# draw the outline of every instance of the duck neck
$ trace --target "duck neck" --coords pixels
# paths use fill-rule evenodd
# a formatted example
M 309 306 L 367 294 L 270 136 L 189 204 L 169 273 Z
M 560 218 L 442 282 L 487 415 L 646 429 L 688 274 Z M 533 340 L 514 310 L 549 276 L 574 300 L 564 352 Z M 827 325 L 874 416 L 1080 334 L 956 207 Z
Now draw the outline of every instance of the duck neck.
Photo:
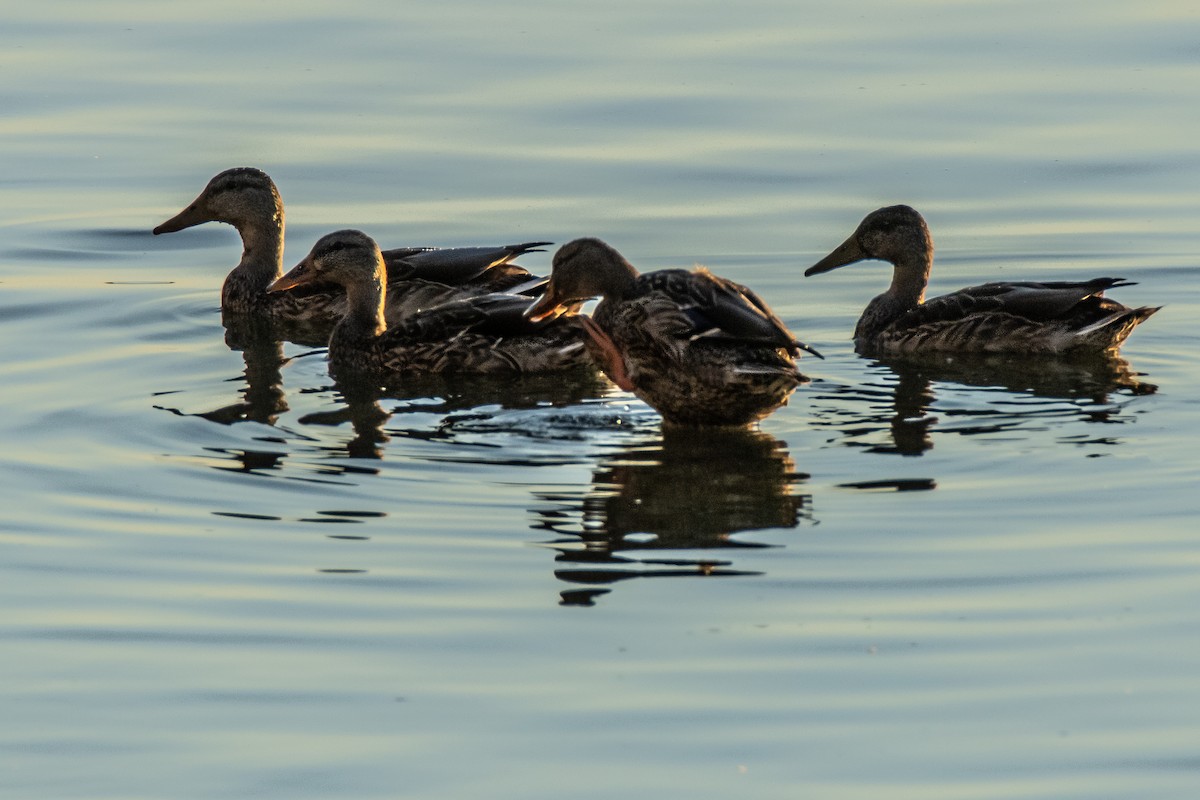
M 622 261 L 622 263 L 605 276 L 603 297 L 614 302 L 621 302 L 635 295 L 639 273 L 633 266 L 626 261 Z
M 912 308 L 920 305 L 923 301 L 932 265 L 933 253 L 932 244 L 927 241 L 923 247 L 909 251 L 895 261 L 891 286 L 888 293 L 905 308 Z
M 384 311 L 386 292 L 382 274 L 382 264 L 380 264 L 373 281 L 358 283 L 347 286 L 347 311 L 340 325 L 343 336 L 351 335 L 357 338 L 367 339 L 377 337 L 386 330 Z
M 265 294 L 268 286 L 283 273 L 283 246 L 285 223 L 283 213 L 281 209 L 268 221 L 246 221 L 236 226 L 242 239 L 243 251 L 241 260 L 234 271 L 239 275 L 240 283 L 253 293 Z
M 902 315 L 922 304 L 932 264 L 932 245 L 928 242 L 924 247 L 913 249 L 894 262 L 893 276 L 890 288 L 870 301 L 857 323 L 854 337 L 860 346 L 869 346 L 885 330 Z

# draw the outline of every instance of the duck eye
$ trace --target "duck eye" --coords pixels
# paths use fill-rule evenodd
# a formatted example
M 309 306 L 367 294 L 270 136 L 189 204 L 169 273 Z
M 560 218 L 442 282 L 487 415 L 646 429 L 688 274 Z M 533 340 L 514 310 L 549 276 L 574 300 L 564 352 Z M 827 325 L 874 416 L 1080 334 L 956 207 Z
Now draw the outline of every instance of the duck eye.
M 323 256 L 348 249 L 351 246 L 348 242 L 337 241 L 328 244 L 322 248 L 321 255 Z
M 251 191 L 256 191 L 262 188 L 261 182 L 245 176 L 231 176 L 212 188 L 212 195 L 216 196 L 227 193 L 241 193 Z

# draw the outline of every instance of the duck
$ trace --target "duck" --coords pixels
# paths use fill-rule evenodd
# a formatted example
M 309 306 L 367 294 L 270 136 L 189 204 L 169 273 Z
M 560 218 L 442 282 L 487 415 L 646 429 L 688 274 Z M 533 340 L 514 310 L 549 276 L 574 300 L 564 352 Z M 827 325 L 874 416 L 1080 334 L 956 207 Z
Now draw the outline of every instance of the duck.
M 212 178 L 197 198 L 179 213 L 152 229 L 155 235 L 177 232 L 207 222 L 224 222 L 237 228 L 243 243 L 242 258 L 225 279 L 221 292 L 222 309 L 226 314 L 262 316 L 280 322 L 299 322 L 330 327 L 345 315 L 345 294 L 333 285 L 311 285 L 302 290 L 285 293 L 269 293 L 266 288 L 282 275 L 285 217 L 280 191 L 265 171 L 254 167 L 237 167 L 223 171 Z M 390 289 L 386 315 L 397 320 L 412 312 L 458 298 L 498 291 L 534 291 L 541 281 L 512 261 L 525 253 L 538 252 L 551 242 L 529 242 L 515 245 L 453 248 L 409 247 L 383 251 Z
M 659 413 L 666 424 L 676 426 L 742 426 L 755 423 L 786 403 L 796 387 L 809 379 L 797 369 L 796 359 L 801 349 L 820 357 L 814 349 L 799 341 L 759 296 L 748 288 L 700 267 L 693 270 L 670 269 L 641 273 L 615 248 L 597 238 L 579 238 L 562 246 L 552 257 L 552 270 L 543 295 L 531 304 L 526 314 L 535 322 L 570 312 L 590 298 L 602 298 L 590 316 L 577 315 L 589 338 L 589 349 L 597 364 L 617 386 L 638 396 Z
M 344 290 L 347 310 L 331 331 L 328 346 L 329 369 L 335 380 L 392 386 L 410 376 L 465 374 L 494 375 L 538 374 L 593 366 L 584 343 L 586 334 L 571 316 L 549 323 L 536 324 L 524 317 L 531 298 L 518 294 L 492 293 L 457 298 L 407 315 L 390 324 L 384 316 L 388 290 L 384 257 L 375 241 L 361 230 L 347 229 L 324 235 L 295 267 L 265 287 L 273 295 L 314 285 L 333 284 Z
M 1115 352 L 1137 326 L 1162 307 L 1129 307 L 1103 295 L 1107 290 L 1136 284 L 1120 278 L 1103 277 L 1079 282 L 991 282 L 924 300 L 933 261 L 933 239 L 924 218 L 909 205 L 893 205 L 868 213 L 848 239 L 803 273 L 807 277 L 865 260 L 880 259 L 894 265 L 890 288 L 870 301 L 858 321 L 853 335 L 856 348 L 861 354 L 902 355 L 925 353 L 1011 353 L 1055 355 Z

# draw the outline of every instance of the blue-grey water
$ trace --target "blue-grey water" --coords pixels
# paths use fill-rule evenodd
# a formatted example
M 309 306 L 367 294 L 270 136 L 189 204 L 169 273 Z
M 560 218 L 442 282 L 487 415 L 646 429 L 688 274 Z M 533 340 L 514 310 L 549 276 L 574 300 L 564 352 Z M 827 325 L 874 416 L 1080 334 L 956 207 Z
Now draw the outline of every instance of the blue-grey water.
M 1200 334 L 1200 9 L 1188 2 L 816 2 L 406 3 L 62 2 L 6 6 L 0 41 L 0 796 L 7 798 L 1088 798 L 1194 798 L 1200 790 Z M 645 404 L 604 383 L 452 384 L 414 394 L 347 401 L 331 386 L 320 350 L 290 342 L 227 346 L 219 310 L 219 284 L 240 253 L 233 229 L 216 225 L 152 237 L 220 169 L 254 164 L 274 176 L 288 206 L 288 266 L 325 231 L 360 226 L 387 246 L 484 244 L 601 235 L 645 270 L 701 263 L 755 288 L 827 360 L 803 362 L 813 380 L 754 432 L 674 435 Z M 858 312 L 889 280 L 877 261 L 807 280 L 800 275 L 874 208 L 900 201 L 924 212 L 938 247 L 931 292 L 997 279 L 1077 279 L 1113 274 L 1138 282 L 1114 294 L 1129 305 L 1164 305 L 1110 364 L 887 365 L 854 355 L 849 338 Z M 524 260 L 536 272 L 550 267 L 545 252 Z

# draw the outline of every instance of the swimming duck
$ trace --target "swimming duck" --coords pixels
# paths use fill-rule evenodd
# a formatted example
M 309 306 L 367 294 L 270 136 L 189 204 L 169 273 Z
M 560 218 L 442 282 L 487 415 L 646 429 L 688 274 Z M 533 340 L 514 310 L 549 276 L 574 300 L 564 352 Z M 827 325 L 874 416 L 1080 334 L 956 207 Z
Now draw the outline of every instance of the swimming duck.
M 742 425 L 759 420 L 787 401 L 796 386 L 807 380 L 798 370 L 794 360 L 801 349 L 820 356 L 797 338 L 752 290 L 700 268 L 695 270 L 671 269 L 641 274 L 615 249 L 597 238 L 578 238 L 555 252 L 551 276 L 544 295 L 526 312 L 534 321 L 553 317 L 589 298 L 602 297 L 591 318 L 579 316 L 590 337 L 592 355 L 617 385 L 638 395 L 669 423 L 685 425 Z
M 389 326 L 383 312 L 389 288 L 384 280 L 384 257 L 373 239 L 358 230 L 343 230 L 323 236 L 299 264 L 266 287 L 272 294 L 316 284 L 332 283 L 343 288 L 348 302 L 344 317 L 335 325 L 329 340 L 330 372 L 340 380 L 365 380 L 384 384 L 414 374 L 514 374 L 547 372 L 591 365 L 580 326 L 570 318 L 538 326 L 523 316 L 531 300 L 525 296 L 494 293 L 462 298 L 413 313 Z
M 1043 353 L 1048 354 L 1115 351 L 1136 326 L 1156 312 L 1160 307 L 1131 308 L 1103 296 L 1105 290 L 1134 284 L 1119 278 L 1100 278 L 1079 282 L 994 282 L 963 289 L 925 301 L 924 296 L 933 261 L 933 240 L 923 217 L 910 206 L 898 205 L 879 209 L 866 216 L 846 241 L 804 273 L 807 277 L 866 259 L 880 259 L 894 265 L 891 287 L 869 303 L 857 323 L 854 338 L 858 351 L 880 354 L 903 354 L 934 351 Z
M 280 193 L 268 174 L 254 167 L 240 167 L 221 172 L 212 179 L 198 197 L 181 212 L 153 229 L 155 235 L 174 232 L 207 222 L 223 222 L 234 226 L 241 236 L 244 248 L 241 262 L 228 274 L 222 289 L 222 309 L 228 313 L 262 315 L 281 321 L 325 322 L 330 326 L 345 314 L 344 293 L 332 285 L 310 286 L 301 291 L 268 294 L 267 287 L 282 274 L 285 215 Z M 390 319 L 400 319 L 414 311 L 460 297 L 507 290 L 536 281 L 526 270 L 510 262 L 524 253 L 535 252 L 549 242 L 533 242 L 507 246 L 436 249 L 432 248 L 401 248 L 383 252 L 391 289 L 386 313 Z

